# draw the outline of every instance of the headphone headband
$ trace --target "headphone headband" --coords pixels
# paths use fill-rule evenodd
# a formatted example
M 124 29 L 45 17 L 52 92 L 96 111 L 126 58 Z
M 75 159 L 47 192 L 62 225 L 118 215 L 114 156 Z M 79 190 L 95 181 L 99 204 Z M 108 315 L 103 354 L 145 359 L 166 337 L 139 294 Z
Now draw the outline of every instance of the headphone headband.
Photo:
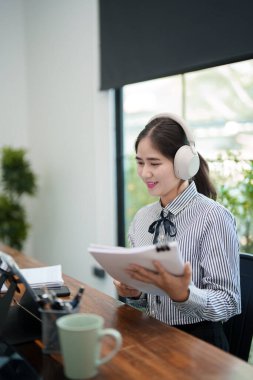
M 181 126 L 184 131 L 190 146 L 194 154 L 195 152 L 196 154 L 195 144 L 195 140 L 186 123 L 182 118 L 172 113 L 159 113 L 161 114 L 154 115 L 148 122 L 148 124 L 152 121 L 159 118 L 167 118 L 172 120 L 176 122 Z

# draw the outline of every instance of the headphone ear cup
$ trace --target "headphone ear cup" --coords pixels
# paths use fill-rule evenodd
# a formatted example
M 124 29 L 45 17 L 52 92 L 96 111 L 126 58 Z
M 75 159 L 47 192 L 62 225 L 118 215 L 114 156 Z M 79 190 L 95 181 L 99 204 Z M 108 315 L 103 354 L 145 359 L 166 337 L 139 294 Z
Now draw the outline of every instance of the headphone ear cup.
M 199 169 L 200 163 L 200 162 L 198 154 L 193 152 L 190 146 L 186 145 L 184 145 L 178 149 L 174 158 L 174 170 L 176 177 L 180 179 L 187 180 L 195 176 Z

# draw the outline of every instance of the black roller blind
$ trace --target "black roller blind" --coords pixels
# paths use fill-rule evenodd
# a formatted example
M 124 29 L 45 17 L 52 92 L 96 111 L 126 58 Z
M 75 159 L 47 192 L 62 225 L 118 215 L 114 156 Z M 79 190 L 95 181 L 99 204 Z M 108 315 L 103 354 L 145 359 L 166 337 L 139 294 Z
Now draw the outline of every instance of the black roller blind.
M 100 29 L 101 89 L 118 88 L 124 85 L 205 68 L 238 61 L 253 58 L 253 0 L 143 0 L 99 0 Z

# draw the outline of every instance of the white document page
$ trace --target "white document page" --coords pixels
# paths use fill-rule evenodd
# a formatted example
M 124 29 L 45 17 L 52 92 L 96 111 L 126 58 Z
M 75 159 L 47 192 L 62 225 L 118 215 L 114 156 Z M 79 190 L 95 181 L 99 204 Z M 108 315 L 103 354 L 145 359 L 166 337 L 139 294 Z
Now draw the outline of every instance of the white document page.
M 164 295 L 166 294 L 162 289 L 158 288 L 151 284 L 147 284 L 143 282 L 133 279 L 126 273 L 125 269 L 131 264 L 137 264 L 154 271 L 155 269 L 151 261 L 156 260 L 160 261 L 165 268 L 171 273 L 177 275 L 181 275 L 183 272 L 183 267 L 184 263 L 176 242 L 172 242 L 167 245 L 169 249 L 157 251 L 159 247 L 154 245 L 150 246 L 132 248 L 116 247 L 104 246 L 91 244 L 88 249 L 89 252 L 111 277 L 143 292 L 158 295 Z
M 29 284 L 32 288 L 53 287 L 59 287 L 63 285 L 64 283 L 62 276 L 62 269 L 61 265 L 56 265 L 52 266 L 35 268 L 30 268 L 20 269 L 20 271 L 23 275 Z M 3 293 L 7 292 L 7 288 L 3 283 L 2 288 L 1 287 L 0 292 Z
M 31 287 L 35 288 L 39 288 L 45 286 L 50 287 L 55 286 L 59 286 L 63 285 L 64 282 L 62 276 L 62 270 L 61 265 L 55 265 L 53 266 L 34 268 L 19 269 Z

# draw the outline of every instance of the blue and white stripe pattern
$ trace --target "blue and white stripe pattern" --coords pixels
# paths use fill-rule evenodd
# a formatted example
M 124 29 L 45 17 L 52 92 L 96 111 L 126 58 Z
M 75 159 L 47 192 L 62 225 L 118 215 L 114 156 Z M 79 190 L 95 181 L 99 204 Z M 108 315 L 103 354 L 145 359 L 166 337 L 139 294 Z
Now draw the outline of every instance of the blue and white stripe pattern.
M 143 246 L 152 244 L 153 236 L 148 231 L 150 224 L 159 218 L 162 210 L 166 214 L 171 213 L 170 219 L 176 225 L 177 233 L 175 237 L 169 237 L 170 241 L 177 240 L 184 261 L 190 261 L 192 268 L 192 282 L 190 286 L 190 294 L 188 300 L 182 303 L 174 302 L 168 296 L 161 296 L 158 303 L 156 296 L 147 294 L 146 313 L 163 322 L 173 325 L 190 324 L 205 320 L 214 321 L 225 321 L 234 315 L 239 314 L 241 309 L 239 266 L 239 245 L 234 218 L 228 210 L 218 203 L 197 192 L 195 183 L 191 182 L 187 189 L 169 204 L 163 208 L 159 201 L 144 207 L 138 211 L 129 229 L 129 239 L 131 246 Z M 159 242 L 163 243 L 165 234 L 161 224 L 159 235 Z M 131 305 L 137 305 L 139 301 L 128 300 Z

